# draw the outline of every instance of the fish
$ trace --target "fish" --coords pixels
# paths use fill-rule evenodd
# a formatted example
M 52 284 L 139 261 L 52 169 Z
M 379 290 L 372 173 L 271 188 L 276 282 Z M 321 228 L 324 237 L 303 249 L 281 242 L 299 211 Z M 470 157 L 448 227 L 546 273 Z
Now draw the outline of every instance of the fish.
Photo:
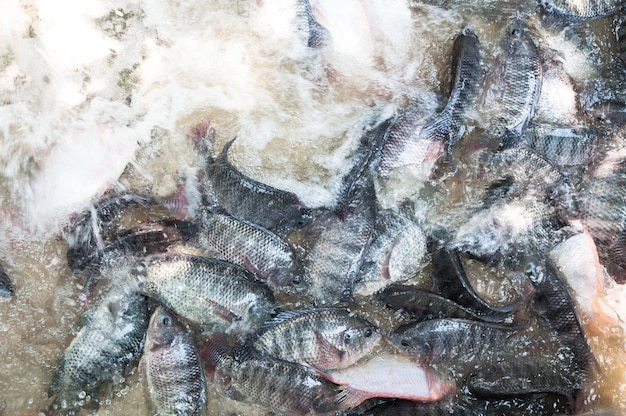
M 506 315 L 480 315 L 468 308 L 462 306 L 447 298 L 413 286 L 406 286 L 393 284 L 386 287 L 376 295 L 389 308 L 395 311 L 401 311 L 405 312 L 410 316 L 411 320 L 426 320 L 442 318 L 456 318 L 472 320 L 480 320 L 488 322 L 501 322 L 506 319 Z
M 479 90 L 483 77 L 482 60 L 478 37 L 471 29 L 465 28 L 461 34 L 457 36 L 453 44 L 452 65 L 452 89 L 446 107 L 428 123 L 424 127 L 419 135 L 426 137 L 435 142 L 439 141 L 444 142 L 448 159 L 452 162 L 454 150 L 463 133 L 464 125 L 468 110 L 473 106 L 478 96 Z
M 332 38 L 330 32 L 316 20 L 311 8 L 310 0 L 297 0 L 296 7 L 298 22 L 298 32 L 303 34 L 306 39 L 306 43 L 308 47 L 316 49 L 324 47 L 329 45 Z
M 145 259 L 142 265 L 132 271 L 138 282 L 138 290 L 147 296 L 154 299 L 182 318 L 199 326 L 204 330 L 227 330 L 232 324 L 249 325 L 259 324 L 268 319 L 275 306 L 275 301 L 271 290 L 262 282 L 255 280 L 254 275 L 242 267 L 220 260 L 198 256 L 172 253 L 165 253 L 151 256 Z
M 623 21 L 615 28 L 615 33 L 617 44 L 617 48 L 618 56 L 622 64 L 626 64 L 626 25 Z
M 376 355 L 365 362 L 361 362 L 347 368 L 333 371 L 319 371 L 321 375 L 334 383 L 344 387 L 343 394 L 349 396 L 350 401 L 344 399 L 343 404 L 349 407 L 355 407 L 367 399 L 387 397 L 426 402 L 439 400 L 456 389 L 456 384 L 441 377 L 433 370 L 428 367 L 422 367 L 405 355 L 387 353 L 387 354 Z
M 522 22 L 517 21 L 507 26 L 502 42 L 503 54 L 502 60 L 504 68 L 501 80 L 492 87 L 500 90 L 494 91 L 499 108 L 489 130 L 503 136 L 508 130 L 521 134 L 527 123 L 533 114 L 539 98 L 541 90 L 543 69 L 538 50 L 527 28 Z
M 580 198 L 582 224 L 591 235 L 598 249 L 599 258 L 602 265 L 606 267 L 609 275 L 619 283 L 626 281 L 626 238 L 626 220 L 624 198 L 626 187 L 626 175 L 625 148 L 618 146 L 607 152 L 604 156 L 591 170 L 583 182 Z
M 577 308 L 565 284 L 560 277 L 558 269 L 551 259 L 547 257 L 545 264 L 533 265 L 529 269 L 529 277 L 535 288 L 535 296 L 533 302 L 537 313 L 558 336 L 561 342 L 565 347 L 569 348 L 573 355 L 573 366 L 582 378 L 589 377 L 598 365 L 584 332 Z
M 583 388 L 582 384 L 576 378 L 566 364 L 555 362 L 549 362 L 519 359 L 521 358 L 512 356 L 510 360 L 503 360 L 496 365 L 480 368 L 470 375 L 467 383 L 469 391 L 478 397 L 489 398 L 507 396 L 511 397 L 525 395 L 533 393 L 555 393 L 564 396 L 573 408 L 574 404 L 574 398 L 579 390 Z M 558 361 L 557 357 L 552 361 Z
M 565 174 L 574 169 L 575 176 L 579 176 L 586 167 L 592 160 L 592 156 L 596 153 L 602 143 L 602 135 L 598 128 L 585 126 L 534 124 L 531 123 L 524 132 L 524 140 L 530 149 L 545 158 L 561 172 Z
M 578 95 L 574 86 L 574 83 L 562 62 L 556 59 L 544 56 L 542 58 L 542 67 L 543 71 L 541 91 L 533 117 L 534 123 L 545 125 L 551 125 L 574 126 L 579 124 L 579 114 Z
M 443 363 L 457 363 L 466 365 L 500 353 L 507 345 L 511 336 L 516 332 L 516 328 L 510 326 L 453 318 L 446 318 L 408 323 L 391 332 L 388 337 L 392 344 L 400 350 L 417 358 L 419 362 L 431 365 Z
M 624 6 L 622 0 L 541 0 L 540 3 L 549 13 L 554 13 L 566 17 L 573 22 L 578 22 L 586 20 L 608 16 L 622 10 Z
M 2 264 L 0 264 L 0 298 L 12 298 L 15 293 L 13 286 Z
M 202 246 L 217 254 L 217 258 L 242 266 L 253 273 L 261 280 L 265 281 L 272 290 L 283 290 L 288 291 L 303 290 L 307 287 L 304 275 L 304 267 L 298 255 L 292 245 L 276 234 L 247 220 L 235 217 L 225 212 L 217 210 L 206 211 L 202 218 Z
M 255 352 L 249 348 L 239 346 L 231 347 L 222 333 L 215 333 L 208 339 L 201 354 L 208 372 L 216 375 L 215 380 L 221 380 L 227 384 L 226 395 L 232 399 L 255 404 L 267 410 L 283 415 L 308 415 L 329 414 L 341 408 L 340 399 L 344 398 L 339 387 L 324 378 L 309 367 L 271 358 Z
M 363 296 L 369 296 L 391 283 L 410 279 L 417 275 L 428 263 L 426 256 L 426 237 L 422 224 L 414 218 L 412 211 L 409 207 L 401 207 L 398 211 L 390 209 L 378 211 L 371 241 L 365 253 L 357 281 L 354 288 L 354 293 Z
M 112 383 L 120 383 L 126 370 L 138 359 L 142 351 L 149 320 L 148 303 L 147 298 L 131 289 L 124 287 L 114 287 L 109 291 L 98 305 L 81 316 L 79 323 L 81 328 L 64 352 L 57 366 L 48 390 L 48 397 L 54 397 L 51 410 L 65 411 L 80 408 L 90 403 L 97 403 L 104 388 Z
M 263 325 L 260 329 L 252 345 L 259 351 L 270 356 L 283 360 L 307 365 L 318 370 L 329 370 L 347 368 L 372 351 L 381 338 L 380 329 L 368 321 L 347 310 L 334 308 L 322 308 L 294 311 L 282 311 Z
M 626 125 L 626 103 L 615 100 L 610 100 L 608 101 L 600 101 L 595 103 L 585 110 L 586 115 L 596 121 L 610 125 L 621 126 Z
M 152 403 L 158 415 L 183 415 L 198 416 L 204 414 L 207 402 L 206 384 L 203 367 L 198 353 L 195 348 L 193 335 L 176 316 L 160 306 L 153 313 L 148 327 L 144 346 L 143 359 L 147 389 Z
M 219 206 L 236 217 L 243 218 L 264 228 L 278 232 L 304 227 L 311 219 L 311 210 L 305 207 L 298 197 L 293 193 L 275 188 L 246 176 L 235 168 L 228 159 L 228 152 L 236 138 L 225 144 L 220 155 L 215 158 L 208 156 L 205 169 L 204 194 L 210 206 Z

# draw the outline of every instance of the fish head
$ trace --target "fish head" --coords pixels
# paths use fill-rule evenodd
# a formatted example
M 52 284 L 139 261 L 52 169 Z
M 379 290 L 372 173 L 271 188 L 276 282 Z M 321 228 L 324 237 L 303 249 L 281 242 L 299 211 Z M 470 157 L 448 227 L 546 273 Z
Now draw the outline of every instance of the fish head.
M 344 361 L 351 364 L 357 361 L 362 357 L 368 354 L 379 341 L 381 338 L 381 333 L 380 329 L 371 323 L 363 319 L 359 318 L 355 324 L 347 327 L 341 334 L 342 349 L 345 353 Z
M 421 336 L 415 325 L 409 324 L 406 326 L 401 327 L 394 331 L 389 333 L 387 337 L 391 344 L 400 350 L 416 356 L 419 360 L 423 359 L 429 355 L 431 350 L 430 346 L 427 340 Z
M 179 334 L 184 333 L 185 328 L 182 322 L 171 313 L 161 306 L 159 306 L 154 312 L 150 321 L 146 339 L 146 345 L 152 350 L 162 346 L 171 345 Z

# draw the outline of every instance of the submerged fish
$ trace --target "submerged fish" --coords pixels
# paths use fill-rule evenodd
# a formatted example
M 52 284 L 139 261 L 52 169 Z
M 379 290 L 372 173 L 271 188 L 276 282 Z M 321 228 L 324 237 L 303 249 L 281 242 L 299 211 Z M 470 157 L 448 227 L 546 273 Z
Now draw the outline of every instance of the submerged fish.
M 394 210 L 387 210 L 378 212 L 371 242 L 364 254 L 363 263 L 354 290 L 355 294 L 364 295 L 370 295 L 391 283 L 402 281 L 412 278 L 422 270 L 427 263 L 426 256 L 426 239 L 422 226 L 415 218 L 411 210 L 401 208 L 398 213 Z
M 157 414 L 162 416 L 171 415 L 181 415 L 198 416 L 204 414 L 207 400 L 206 383 L 202 363 L 194 345 L 193 337 L 191 333 L 177 318 L 162 307 L 158 307 L 153 313 L 147 332 L 143 357 L 145 368 L 147 386 L 150 397 Z
M 298 23 L 298 31 L 303 34 L 306 39 L 307 46 L 313 48 L 320 48 L 326 46 L 330 43 L 331 36 L 328 30 L 317 22 L 313 14 L 309 0 L 297 0 L 296 7 Z
M 329 380 L 344 387 L 343 394 L 350 398 L 342 402 L 349 407 L 354 407 L 366 400 L 372 398 L 384 397 L 399 398 L 418 401 L 437 401 L 456 388 L 455 383 L 447 381 L 438 376 L 432 369 L 418 365 L 407 356 L 398 354 L 384 354 L 375 356 L 365 362 L 356 364 L 345 369 L 319 373 Z
M 346 310 L 332 308 L 295 311 L 284 311 L 264 324 L 253 344 L 256 349 L 271 356 L 284 360 L 308 365 L 319 370 L 328 370 L 348 367 L 369 353 L 381 338 L 380 331 L 377 327 L 364 319 Z
M 541 0 L 540 3 L 547 11 L 562 15 L 574 22 L 580 21 L 588 19 L 601 17 L 610 15 L 624 8 L 623 0 Z
M 225 212 L 206 212 L 203 216 L 202 223 L 203 229 L 202 236 L 207 248 L 218 254 L 220 259 L 237 264 L 249 270 L 274 289 L 304 289 L 306 285 L 303 274 L 304 272 L 302 263 L 294 249 L 289 243 L 274 233 L 249 221 L 232 216 Z
M 5 298 L 11 298 L 14 294 L 14 289 L 12 284 L 3 266 L 0 263 L 0 297 Z
M 97 402 L 101 394 L 100 390 L 111 383 L 119 383 L 128 367 L 137 360 L 142 350 L 149 320 L 147 299 L 142 295 L 123 288 L 114 288 L 105 296 L 97 307 L 83 314 L 79 323 L 83 326 L 65 351 L 58 365 L 48 391 L 50 397 L 55 396 L 51 409 L 60 410 L 78 409 L 90 401 Z
M 242 267 L 219 260 L 183 254 L 160 254 L 149 257 L 136 273 L 139 284 L 139 291 L 156 300 L 181 317 L 200 326 L 204 329 L 225 330 L 234 323 L 259 324 L 268 318 L 275 305 L 273 296 L 267 285 L 255 280 L 253 275 Z
M 500 90 L 496 92 L 497 103 L 500 107 L 491 130 L 501 135 L 509 131 L 521 133 L 532 116 L 540 95 L 542 82 L 542 67 L 540 58 L 537 48 L 526 27 L 518 21 L 507 27 L 503 40 L 504 58 L 504 70 L 501 83 L 496 84 Z
M 302 227 L 310 221 L 311 211 L 304 206 L 295 194 L 275 188 L 252 179 L 239 172 L 228 160 L 228 152 L 235 139 L 225 145 L 220 155 L 216 158 L 208 157 L 206 168 L 205 191 L 210 204 L 221 207 L 231 214 L 249 221 L 271 230 L 285 230 Z
M 219 374 L 221 379 L 227 383 L 226 393 L 231 399 L 252 403 L 282 415 L 309 415 L 328 414 L 340 409 L 340 388 L 319 375 L 312 369 L 301 365 L 267 357 L 246 349 L 234 351 L 219 333 L 209 339 L 203 351 L 202 355 L 209 372 Z
M 509 339 L 515 332 L 515 328 L 508 326 L 461 319 L 448 318 L 444 319 L 436 319 L 420 322 L 415 322 L 404 325 L 389 334 L 390 341 L 401 350 L 416 356 L 420 361 L 429 364 L 449 363 L 467 364 L 499 354 L 506 348 Z

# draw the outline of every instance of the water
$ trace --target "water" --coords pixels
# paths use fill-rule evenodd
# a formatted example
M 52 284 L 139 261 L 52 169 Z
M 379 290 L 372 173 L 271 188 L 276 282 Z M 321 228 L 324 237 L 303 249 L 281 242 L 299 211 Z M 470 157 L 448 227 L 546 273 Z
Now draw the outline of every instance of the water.
M 84 282 L 70 273 L 65 260 L 66 246 L 61 235 L 71 216 L 111 186 L 164 198 L 182 187 L 194 191 L 201 159 L 191 140 L 209 127 L 215 130 L 215 150 L 237 135 L 230 158 L 245 174 L 271 185 L 297 193 L 307 206 L 331 206 L 349 155 L 356 148 L 360 127 L 373 117 L 391 113 L 412 98 L 424 100 L 427 112 L 435 113 L 449 87 L 449 56 L 454 38 L 467 24 L 474 28 L 481 41 L 486 66 L 497 62 L 500 34 L 512 16 L 532 11 L 533 7 L 506 1 L 476 3 L 471 7 L 449 0 L 450 9 L 399 1 L 311 1 L 317 18 L 333 34 L 332 47 L 311 51 L 295 37 L 294 1 L 223 0 L 188 2 L 61 1 L 56 3 L 7 1 L 3 7 L 0 42 L 0 153 L 1 259 L 16 288 L 16 297 L 0 304 L 0 415 L 35 415 L 50 404 L 46 392 L 58 359 L 74 335 L 73 325 L 84 310 L 79 301 Z M 620 76 L 611 30 L 613 17 L 585 24 L 581 34 L 546 30 L 537 16 L 527 20 L 541 48 L 557 55 L 584 99 L 615 98 L 615 83 L 601 81 L 599 98 L 584 93 L 584 86 L 601 75 L 610 80 Z M 609 327 L 588 336 L 600 366 L 600 377 L 586 388 L 587 410 L 626 406 L 626 366 L 622 357 L 626 342 L 623 328 Z M 96 414 L 148 414 L 141 378 L 135 370 Z M 211 389 L 209 414 L 224 414 L 230 409 L 249 415 L 253 410 L 222 398 Z M 391 314 L 364 306 L 360 312 L 387 329 L 397 326 Z M 480 125 L 489 121 L 489 97 L 485 95 L 483 108 L 470 115 L 470 125 Z M 611 285 L 608 297 L 625 312 L 625 289 Z M 390 199 L 415 193 L 413 181 L 400 181 Z M 496 292 L 502 289 L 485 278 L 476 288 Z M 450 183 L 448 198 L 454 201 L 456 184 Z M 446 218 L 451 225 L 461 219 Z

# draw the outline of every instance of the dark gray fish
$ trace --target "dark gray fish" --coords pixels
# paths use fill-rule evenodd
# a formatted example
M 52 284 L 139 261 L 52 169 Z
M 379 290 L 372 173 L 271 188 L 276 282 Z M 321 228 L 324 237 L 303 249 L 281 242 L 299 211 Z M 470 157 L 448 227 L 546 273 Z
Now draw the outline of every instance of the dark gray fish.
M 422 226 L 414 217 L 412 210 L 402 208 L 398 211 L 394 210 L 378 211 L 371 243 L 364 255 L 363 263 L 354 290 L 355 294 L 370 295 L 391 283 L 410 279 L 419 273 L 427 264 L 426 253 L 426 239 Z
M 293 247 L 286 241 L 274 233 L 249 221 L 232 216 L 226 212 L 212 211 L 203 213 L 202 224 L 203 229 L 202 236 L 205 246 L 221 259 L 241 266 L 249 270 L 275 290 L 301 290 L 306 288 L 306 283 L 303 276 L 304 272 L 302 262 Z
M 381 291 L 377 296 L 387 307 L 395 311 L 403 311 L 408 313 L 413 320 L 425 320 L 443 318 L 454 318 L 480 320 L 488 322 L 501 322 L 505 320 L 506 315 L 479 315 L 470 309 L 463 307 L 451 300 L 444 297 L 413 286 L 391 285 Z
M 587 115 L 598 121 L 618 126 L 622 126 L 626 125 L 626 103 L 613 100 L 614 101 L 601 101 L 594 104 L 585 111 Z
M 310 368 L 300 365 L 270 358 L 241 347 L 234 350 L 227 344 L 221 334 L 214 334 L 208 341 L 202 353 L 208 372 L 220 375 L 220 379 L 228 381 L 226 394 L 232 399 L 255 404 L 281 415 L 309 415 L 328 414 L 340 408 L 341 392 L 339 386 L 328 381 Z
M 617 50 L 619 58 L 622 64 L 626 64 L 626 25 L 623 20 L 616 28 L 615 32 L 617 44 Z
M 14 289 L 12 284 L 2 264 L 0 264 L 0 298 L 9 298 L 13 297 L 14 293 Z
M 228 160 L 228 151 L 235 139 L 225 144 L 220 156 L 214 159 L 208 156 L 205 185 L 207 197 L 211 205 L 222 207 L 228 212 L 240 218 L 244 218 L 267 229 L 278 231 L 302 227 L 310 221 L 311 211 L 304 207 L 296 195 L 290 192 L 278 189 L 254 180 L 239 172 Z
M 520 22 L 515 22 L 507 27 L 503 41 L 504 55 L 504 70 L 501 81 L 495 85 L 500 89 L 496 94 L 499 107 L 498 113 L 490 129 L 502 136 L 507 131 L 514 131 L 521 134 L 528 121 L 532 116 L 541 91 L 542 79 L 542 64 L 537 48 L 530 35 L 527 28 Z
M 626 282 L 626 166 L 624 150 L 619 147 L 608 152 L 606 156 L 593 170 L 584 183 L 580 199 L 581 207 L 581 219 L 596 244 L 601 263 L 606 267 L 610 275 L 618 282 Z
M 254 275 L 242 267 L 220 260 L 189 255 L 167 253 L 154 255 L 148 258 L 138 270 L 139 290 L 168 308 L 184 319 L 199 325 L 204 329 L 225 330 L 234 323 L 259 324 L 268 319 L 274 307 L 274 298 L 268 287 L 261 282 L 255 280 Z
M 328 370 L 346 368 L 368 354 L 381 338 L 380 330 L 368 321 L 346 310 L 331 308 L 294 311 L 284 311 L 264 324 L 252 345 L 258 350 L 266 354 L 282 360 L 308 365 L 319 370 Z
M 157 414 L 162 416 L 171 415 L 181 415 L 198 416 L 204 414 L 207 401 L 206 383 L 202 364 L 198 353 L 195 347 L 192 333 L 173 315 L 162 307 L 158 307 L 153 313 L 147 332 L 143 356 L 147 386 L 150 397 Z
M 535 393 L 553 393 L 563 395 L 573 407 L 576 394 L 583 386 L 570 369 L 557 363 L 529 360 L 524 360 L 519 357 L 511 357 L 511 360 L 501 361 L 494 365 L 478 368 L 468 379 L 468 389 L 478 397 L 489 398 L 507 396 L 520 396 Z
M 573 353 L 573 361 L 574 369 L 582 377 L 588 376 L 598 366 L 588 342 L 574 301 L 569 293 L 568 286 L 560 279 L 558 270 L 549 258 L 542 267 L 535 267 L 530 270 L 530 276 L 536 290 L 534 301 L 538 313 L 546 322 L 551 329 L 555 331 L 561 343 Z
M 471 108 L 476 101 L 483 76 L 481 55 L 478 37 L 469 29 L 465 29 L 455 40 L 453 47 L 452 64 L 452 90 L 445 108 L 426 125 L 420 134 L 434 141 L 441 141 L 446 144 L 446 150 L 448 158 L 451 162 L 454 150 L 463 133 L 467 111 Z
M 297 9 L 298 29 L 299 33 L 302 33 L 306 38 L 307 46 L 313 48 L 320 48 L 328 45 L 331 41 L 331 36 L 329 31 L 324 27 L 318 23 L 313 14 L 309 0 L 297 0 L 296 11 Z
M 126 289 L 114 288 L 105 296 L 97 307 L 83 314 L 80 321 L 82 327 L 65 351 L 58 365 L 49 387 L 48 395 L 55 398 L 51 408 L 55 410 L 69 410 L 83 407 L 91 402 L 97 403 L 102 394 L 100 390 L 111 383 L 119 383 L 125 372 L 138 358 L 142 350 L 149 320 L 148 303 L 146 297 Z
M 361 412 L 349 412 L 345 416 L 448 416 L 452 415 L 461 416 L 542 416 L 567 415 L 571 414 L 571 409 L 566 401 L 557 395 L 539 394 L 533 394 L 520 397 L 501 399 L 478 399 L 469 395 L 463 395 L 454 401 L 446 400 L 423 403 L 413 401 L 397 400 L 386 401 Z
M 625 7 L 623 0 L 540 0 L 540 4 L 549 12 L 564 16 L 572 22 L 577 22 L 585 20 L 607 16 L 617 12 Z
M 584 126 L 566 126 L 530 124 L 525 131 L 524 138 L 529 148 L 546 158 L 550 163 L 559 168 L 561 172 L 572 167 L 580 169 L 584 168 L 591 160 L 592 156 L 596 151 L 601 139 L 600 131 L 596 128 Z
M 402 326 L 389 334 L 389 340 L 399 349 L 415 356 L 422 362 L 432 365 L 441 363 L 456 364 L 470 364 L 474 362 L 484 360 L 491 356 L 495 356 L 505 350 L 510 338 L 515 332 L 515 328 L 508 326 L 462 319 L 446 318 L 410 323 Z
M 466 274 L 458 252 L 442 247 L 435 247 L 435 243 L 431 243 L 432 260 L 435 285 L 439 294 L 472 311 L 483 320 L 492 321 L 501 321 L 511 316 L 511 312 L 521 306 L 527 300 L 523 299 L 508 305 L 497 306 L 491 305 L 478 295 L 472 286 Z

